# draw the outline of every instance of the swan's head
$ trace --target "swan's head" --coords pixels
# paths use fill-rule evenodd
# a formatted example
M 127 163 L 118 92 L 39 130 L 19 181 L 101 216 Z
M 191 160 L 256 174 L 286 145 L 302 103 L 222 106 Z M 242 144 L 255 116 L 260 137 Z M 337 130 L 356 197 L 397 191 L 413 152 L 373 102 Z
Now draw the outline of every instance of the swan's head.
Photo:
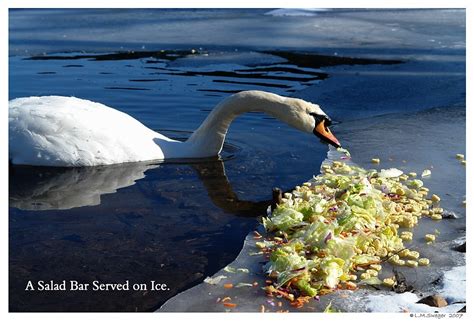
M 327 114 L 321 109 L 319 105 L 295 98 L 285 98 L 285 103 L 289 106 L 289 111 L 285 120 L 290 125 L 304 132 L 313 133 L 324 142 L 332 145 L 339 148 L 341 146 L 337 138 L 333 135 L 329 129 L 331 124 L 331 120 Z
M 267 92 L 255 90 L 243 91 L 232 95 L 220 103 L 203 124 L 193 135 L 190 139 L 190 142 L 198 138 L 195 137 L 208 137 L 204 135 L 214 127 L 221 128 L 216 145 L 221 148 L 223 139 L 227 131 L 228 126 L 233 119 L 240 114 L 252 111 L 259 111 L 267 113 L 295 128 L 308 133 L 313 133 L 323 141 L 336 147 L 340 147 L 340 143 L 328 128 L 331 124 L 331 120 L 323 110 L 318 105 L 296 98 L 285 97 L 275 94 Z M 209 145 L 209 139 L 206 139 L 204 144 Z

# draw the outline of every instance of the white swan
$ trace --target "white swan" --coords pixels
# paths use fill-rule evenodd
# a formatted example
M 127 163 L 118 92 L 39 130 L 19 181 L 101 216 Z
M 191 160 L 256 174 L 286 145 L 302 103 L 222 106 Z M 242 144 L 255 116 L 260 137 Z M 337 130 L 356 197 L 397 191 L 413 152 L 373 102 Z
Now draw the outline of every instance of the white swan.
M 300 99 L 283 97 L 278 95 L 261 91 L 244 91 L 228 97 L 215 107 L 198 129 L 184 142 L 173 140 L 148 128 L 127 114 L 101 104 L 73 97 L 50 96 L 19 98 L 9 101 L 9 156 L 11 164 L 71 167 L 106 165 L 119 163 L 180 158 L 198 158 L 218 155 L 222 148 L 227 131 L 234 118 L 243 113 L 251 111 L 259 111 L 264 112 L 304 132 L 313 133 L 325 141 L 335 146 L 341 145 L 327 128 L 330 124 L 329 117 L 316 105 Z

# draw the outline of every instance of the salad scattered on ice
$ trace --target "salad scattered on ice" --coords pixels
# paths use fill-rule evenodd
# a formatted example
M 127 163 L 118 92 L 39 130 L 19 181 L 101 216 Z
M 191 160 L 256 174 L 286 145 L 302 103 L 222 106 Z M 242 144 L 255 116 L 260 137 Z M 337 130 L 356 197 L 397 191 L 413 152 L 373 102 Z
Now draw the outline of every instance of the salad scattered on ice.
M 407 230 L 414 227 L 422 216 L 441 220 L 443 209 L 438 207 L 439 197 L 435 195 L 428 196 L 429 189 L 423 186 L 423 181 L 415 178 L 416 173 L 404 174 L 399 169 L 369 170 L 340 161 L 322 165 L 322 174 L 295 188 L 292 193 L 285 193 L 281 203 L 268 217 L 263 219 L 263 224 L 268 233 L 269 237 L 256 245 L 269 257 L 265 269 L 272 282 L 265 287 L 269 295 L 283 296 L 291 301 L 294 306 L 301 306 L 310 298 L 330 292 L 338 288 L 355 289 L 362 284 L 380 284 L 392 287 L 396 280 L 390 279 L 379 280 L 378 275 L 382 268 L 381 263 L 386 261 L 394 265 L 414 267 L 429 265 L 429 259 L 420 257 L 419 253 L 406 248 L 404 242 L 412 241 L 413 233 Z

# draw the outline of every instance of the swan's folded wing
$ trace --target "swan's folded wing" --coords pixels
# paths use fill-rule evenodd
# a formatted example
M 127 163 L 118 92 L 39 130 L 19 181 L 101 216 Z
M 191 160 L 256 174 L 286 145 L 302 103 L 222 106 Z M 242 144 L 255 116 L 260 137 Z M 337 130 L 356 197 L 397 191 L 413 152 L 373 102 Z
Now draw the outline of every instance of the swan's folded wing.
M 163 136 L 149 129 L 131 116 L 101 104 L 72 97 L 46 96 L 48 97 L 35 97 L 21 98 L 10 101 L 9 106 L 9 149 L 11 162 L 15 164 L 22 164 L 52 166 L 89 166 L 141 161 L 164 158 L 161 150 L 152 139 L 158 136 Z

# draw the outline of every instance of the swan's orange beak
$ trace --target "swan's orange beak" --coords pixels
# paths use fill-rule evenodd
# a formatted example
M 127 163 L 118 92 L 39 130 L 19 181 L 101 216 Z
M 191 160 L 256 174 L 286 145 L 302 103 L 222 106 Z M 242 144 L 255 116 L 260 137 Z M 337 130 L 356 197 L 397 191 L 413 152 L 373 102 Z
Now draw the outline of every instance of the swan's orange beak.
M 338 140 L 332 133 L 326 125 L 326 121 L 324 118 L 322 121 L 317 124 L 313 131 L 313 133 L 323 141 L 332 145 L 336 147 L 341 147 L 341 146 Z

